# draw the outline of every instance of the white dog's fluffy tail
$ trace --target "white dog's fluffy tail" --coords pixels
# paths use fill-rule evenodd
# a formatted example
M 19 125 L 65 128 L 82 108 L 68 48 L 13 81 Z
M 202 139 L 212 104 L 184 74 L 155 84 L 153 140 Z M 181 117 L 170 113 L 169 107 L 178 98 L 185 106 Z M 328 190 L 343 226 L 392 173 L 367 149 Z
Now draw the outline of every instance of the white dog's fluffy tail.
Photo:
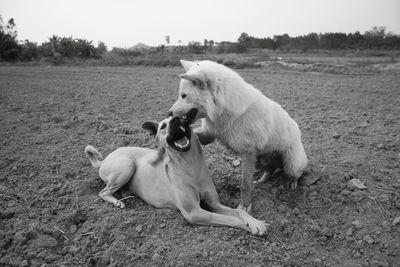
M 91 163 L 94 168 L 98 168 L 101 166 L 102 162 L 103 161 L 99 160 L 103 158 L 101 153 L 92 146 L 91 145 L 87 145 L 85 149 L 85 153 L 88 157 Z

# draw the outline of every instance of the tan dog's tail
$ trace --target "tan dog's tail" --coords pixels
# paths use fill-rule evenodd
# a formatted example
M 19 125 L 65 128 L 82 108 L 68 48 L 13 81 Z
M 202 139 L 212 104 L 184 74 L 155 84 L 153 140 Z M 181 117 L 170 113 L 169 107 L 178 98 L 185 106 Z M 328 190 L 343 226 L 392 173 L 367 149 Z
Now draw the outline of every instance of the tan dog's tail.
M 101 153 L 92 146 L 91 145 L 87 145 L 85 149 L 85 154 L 88 156 L 91 163 L 94 168 L 98 168 L 101 166 L 102 162 L 101 160 L 98 160 L 103 158 Z

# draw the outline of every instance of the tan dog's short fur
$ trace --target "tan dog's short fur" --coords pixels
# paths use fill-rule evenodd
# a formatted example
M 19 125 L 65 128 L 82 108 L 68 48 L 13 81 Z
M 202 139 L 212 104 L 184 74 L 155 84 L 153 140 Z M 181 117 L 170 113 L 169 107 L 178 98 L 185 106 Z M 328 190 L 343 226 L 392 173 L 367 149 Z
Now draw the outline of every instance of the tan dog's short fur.
M 280 105 L 265 96 L 258 90 L 243 80 L 237 73 L 222 65 L 209 61 L 190 62 L 181 60 L 186 73 L 180 75 L 181 79 L 178 99 L 170 109 L 170 114 L 174 116 L 183 116 L 193 109 L 197 111 L 196 119 L 202 119 L 201 128 L 194 130 L 203 145 L 207 144 L 216 139 L 239 154 L 242 160 L 241 202 L 239 207 L 251 212 L 252 202 L 252 193 L 254 189 L 253 176 L 261 157 L 265 161 L 273 155 L 271 160 L 280 164 L 267 164 L 264 169 L 267 173 L 261 179 L 265 179 L 267 175 L 271 175 L 275 168 L 281 167 L 284 173 L 291 181 L 291 189 L 297 188 L 297 180 L 302 174 L 308 162 L 301 140 L 301 135 L 298 125 Z
M 208 225 L 225 225 L 242 229 L 255 234 L 265 234 L 268 225 L 252 217 L 245 211 L 238 209 L 232 209 L 221 204 L 202 154 L 200 144 L 197 137 L 188 125 L 181 125 L 181 119 L 169 117 L 158 124 L 153 122 L 147 122 L 142 125 L 144 129 L 157 136 L 160 146 L 159 150 L 136 147 L 123 147 L 116 150 L 106 157 L 103 161 L 98 160 L 102 156 L 93 146 L 87 146 L 85 152 L 95 168 L 99 168 L 99 174 L 101 178 L 107 185 L 99 194 L 104 200 L 122 208 L 126 206 L 112 195 L 115 191 L 124 186 L 132 193 L 138 196 L 148 203 L 159 208 L 179 209 L 183 215 L 190 223 Z M 171 139 L 174 132 L 190 138 L 180 143 L 179 148 L 190 148 L 185 152 L 180 152 L 172 147 Z M 207 209 L 200 207 L 201 202 Z

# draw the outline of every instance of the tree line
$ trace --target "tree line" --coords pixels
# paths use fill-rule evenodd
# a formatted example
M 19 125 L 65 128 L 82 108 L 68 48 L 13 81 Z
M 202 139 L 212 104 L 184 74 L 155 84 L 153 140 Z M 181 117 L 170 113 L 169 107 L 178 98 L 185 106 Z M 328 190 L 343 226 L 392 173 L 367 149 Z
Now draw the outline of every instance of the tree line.
M 62 57 L 98 58 L 108 50 L 104 42 L 99 42 L 97 46 L 93 45 L 93 42 L 84 39 L 69 37 L 62 37 L 54 35 L 40 45 L 36 42 L 32 42 L 28 40 L 20 41 L 17 38 L 18 35 L 15 22 L 13 18 L 9 19 L 7 23 L 4 23 L 0 14 L 0 59 L 10 61 L 18 60 L 25 61 L 39 60 L 39 59 L 47 57 L 55 58 Z
M 396 35 L 391 32 L 386 32 L 386 27 L 373 27 L 372 29 L 362 34 L 358 31 L 354 33 L 326 33 L 322 34 L 312 33 L 305 35 L 295 37 L 291 37 L 287 34 L 273 36 L 273 38 L 258 38 L 250 36 L 246 33 L 242 33 L 238 39 L 239 49 L 244 50 L 251 48 L 255 48 L 279 50 L 297 50 L 320 49 L 332 50 L 347 49 L 358 49 L 363 50 L 367 49 L 390 50 L 400 49 L 400 35 Z
M 293 37 L 286 34 L 263 38 L 252 37 L 245 32 L 241 34 L 236 42 L 223 41 L 218 43 L 211 40 L 205 39 L 203 43 L 195 41 L 190 42 L 187 46 L 175 46 L 173 51 L 185 52 L 193 54 L 208 53 L 244 53 L 250 49 L 267 49 L 285 51 L 306 51 L 310 49 L 323 49 L 328 50 L 351 49 L 363 50 L 367 49 L 380 50 L 400 50 L 400 36 L 386 31 L 386 27 L 374 27 L 362 34 L 358 31 L 354 33 L 324 33 L 322 34 L 312 33 L 305 35 Z M 27 40 L 21 41 L 17 40 L 18 35 L 15 22 L 13 18 L 9 19 L 7 23 L 4 23 L 0 14 L 0 59 L 3 60 L 13 61 L 17 60 L 26 61 L 38 60 L 42 58 L 57 58 L 68 57 L 91 58 L 99 58 L 108 50 L 104 42 L 99 42 L 96 47 L 91 40 L 69 37 L 62 37 L 54 35 L 41 44 Z M 136 56 L 141 55 L 144 51 L 132 51 L 128 49 L 115 48 L 111 51 L 121 56 Z M 165 49 L 163 45 L 155 49 L 149 50 L 150 52 L 163 53 Z M 169 43 L 169 36 L 166 36 L 167 43 Z

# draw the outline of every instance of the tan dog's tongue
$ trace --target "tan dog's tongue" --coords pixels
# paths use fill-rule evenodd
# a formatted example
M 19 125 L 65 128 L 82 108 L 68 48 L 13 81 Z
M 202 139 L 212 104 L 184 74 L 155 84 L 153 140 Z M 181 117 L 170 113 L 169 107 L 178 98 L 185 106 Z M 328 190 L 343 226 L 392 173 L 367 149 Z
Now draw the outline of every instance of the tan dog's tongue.
M 186 146 L 188 142 L 188 139 L 185 137 L 182 138 L 174 142 L 176 144 L 182 147 Z

